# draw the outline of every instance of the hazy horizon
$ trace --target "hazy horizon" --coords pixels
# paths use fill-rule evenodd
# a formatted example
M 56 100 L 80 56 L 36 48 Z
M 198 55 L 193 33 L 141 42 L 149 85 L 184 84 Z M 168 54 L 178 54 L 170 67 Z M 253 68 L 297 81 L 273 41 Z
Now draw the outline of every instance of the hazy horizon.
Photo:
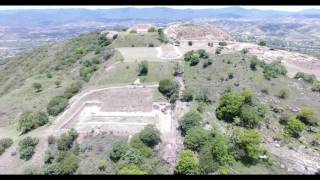
M 320 6 L 0 6 L 0 10 L 27 10 L 48 9 L 89 9 L 93 10 L 100 9 L 105 9 L 124 8 L 128 7 L 141 8 L 146 8 L 165 7 L 175 9 L 193 9 L 197 10 L 198 9 L 216 9 L 230 7 L 241 7 L 246 9 L 267 10 L 282 11 L 293 12 L 297 12 L 309 9 L 315 9 L 320 10 Z

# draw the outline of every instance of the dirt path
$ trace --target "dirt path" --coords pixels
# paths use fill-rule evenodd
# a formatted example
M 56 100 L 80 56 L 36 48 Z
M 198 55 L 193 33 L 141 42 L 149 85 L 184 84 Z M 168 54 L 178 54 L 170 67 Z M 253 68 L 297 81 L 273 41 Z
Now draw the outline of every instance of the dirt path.
M 172 121 L 171 126 L 172 130 L 171 137 L 168 138 L 168 142 L 162 146 L 164 146 L 164 147 L 160 152 L 161 156 L 169 163 L 172 169 L 171 170 L 173 171 L 178 159 L 180 151 L 183 146 L 183 140 L 179 130 L 178 131 L 179 125 L 179 120 L 187 110 L 186 102 L 182 102 L 179 98 L 175 103 L 172 113 Z M 185 87 L 183 80 L 183 77 L 178 76 L 174 79 L 179 83 L 180 87 L 179 92 L 179 97 L 181 97 Z

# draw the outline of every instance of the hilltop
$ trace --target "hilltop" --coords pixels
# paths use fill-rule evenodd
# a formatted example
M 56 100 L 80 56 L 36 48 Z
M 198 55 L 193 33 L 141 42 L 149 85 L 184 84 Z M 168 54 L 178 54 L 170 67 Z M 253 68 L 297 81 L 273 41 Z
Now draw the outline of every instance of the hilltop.
M 154 25 L 142 26 L 137 25 L 118 31 L 108 30 L 81 35 L 75 38 L 51 45 L 42 47 L 10 59 L 0 65 L 0 139 L 9 138 L 1 141 L 0 172 L 16 174 L 26 173 L 47 174 L 230 174 L 314 174 L 320 170 L 319 148 L 320 102 L 319 74 L 311 67 L 319 64 L 319 60 L 311 56 L 270 48 L 266 42 L 257 44 L 238 42 L 225 30 L 212 26 L 185 24 L 180 24 L 161 28 Z M 185 170 L 183 162 L 194 164 Z

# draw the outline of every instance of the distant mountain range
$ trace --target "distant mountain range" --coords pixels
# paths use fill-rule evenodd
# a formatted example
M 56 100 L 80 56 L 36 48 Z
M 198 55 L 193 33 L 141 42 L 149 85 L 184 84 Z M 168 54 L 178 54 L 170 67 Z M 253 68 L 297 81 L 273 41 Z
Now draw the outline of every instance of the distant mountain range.
M 85 22 L 93 21 L 94 22 L 101 22 L 105 23 L 109 21 L 126 20 L 136 20 L 154 22 L 183 21 L 198 18 L 237 18 L 254 19 L 276 17 L 289 16 L 311 18 L 320 18 L 320 10 L 314 9 L 305 10 L 297 12 L 290 12 L 266 10 L 248 9 L 235 6 L 236 7 L 230 7 L 215 9 L 174 9 L 165 7 L 145 8 L 135 8 L 131 7 L 125 8 L 103 9 L 92 10 L 86 9 L 46 9 L 38 10 L 4 10 L 0 11 L 0 25 L 5 26 L 17 27 L 26 26 L 53 26 L 70 23 Z

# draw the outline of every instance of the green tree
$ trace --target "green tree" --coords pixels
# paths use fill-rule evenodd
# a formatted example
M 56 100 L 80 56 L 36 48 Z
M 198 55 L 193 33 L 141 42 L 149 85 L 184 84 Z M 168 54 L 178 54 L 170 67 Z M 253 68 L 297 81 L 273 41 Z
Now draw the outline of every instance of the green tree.
M 209 55 L 204 49 L 200 49 L 196 51 L 199 55 L 199 57 L 205 59 L 209 58 Z
M 241 106 L 245 103 L 245 97 L 239 94 L 235 93 L 226 93 L 220 98 L 220 102 L 218 107 L 216 110 L 216 112 L 217 118 L 222 119 L 228 122 L 233 122 L 234 117 L 239 116 L 240 114 L 240 110 Z
M 78 137 L 78 133 L 73 129 L 72 129 L 66 133 L 63 133 L 57 141 L 57 146 L 58 150 L 66 151 L 72 148 L 74 140 Z
M 105 46 L 109 46 L 107 45 L 111 44 L 111 41 L 107 39 L 107 37 L 106 36 L 101 34 L 101 35 L 98 36 L 98 42 L 99 46 L 104 47 Z
M 18 150 L 21 159 L 28 160 L 33 156 L 35 148 L 39 141 L 39 139 L 30 137 L 28 136 L 21 140 L 18 144 Z
M 202 118 L 200 114 L 196 111 L 191 111 L 187 113 L 183 115 L 183 116 L 180 122 L 180 126 L 182 133 L 183 134 L 184 134 L 190 129 L 193 127 L 198 126 L 200 126 L 200 124 L 202 120 Z
M 259 154 L 260 156 L 263 152 L 263 148 L 261 146 L 261 138 L 259 134 L 259 133 L 254 130 L 245 130 L 242 132 L 240 132 L 240 134 L 235 133 L 233 137 L 235 146 L 235 148 L 237 151 L 238 155 L 244 162 L 252 164 L 256 163 L 259 159 Z
M 148 74 L 148 62 L 146 61 L 141 61 L 143 62 L 139 63 L 138 68 L 138 75 L 140 76 L 144 76 Z
M 134 148 L 138 150 L 144 157 L 150 157 L 152 154 L 152 149 L 144 143 L 143 143 L 139 137 L 139 134 L 137 134 L 133 136 L 130 140 L 129 145 Z
M 182 96 L 182 100 L 188 102 L 193 100 L 193 95 L 194 93 L 192 89 L 187 88 L 187 89 L 184 90 Z
M 287 130 L 290 135 L 296 138 L 300 137 L 300 133 L 304 130 L 304 124 L 300 121 L 298 119 L 292 118 L 288 120 Z
M 49 102 L 47 106 L 47 111 L 49 115 L 56 116 L 63 111 L 67 107 L 68 103 L 68 99 L 62 96 L 56 96 L 52 98 Z
M 143 143 L 144 143 L 150 147 L 152 147 L 158 144 L 161 140 L 160 136 L 160 132 L 154 125 L 148 124 L 150 125 L 145 126 L 143 130 L 139 133 L 139 137 Z
M 65 175 L 72 174 L 78 169 L 80 160 L 76 155 L 70 152 L 66 152 L 61 160 L 58 164 L 59 170 L 59 174 Z
M 55 81 L 56 88 L 62 87 L 61 86 L 61 81 L 59 80 L 57 81 Z
M 272 78 L 276 78 L 281 75 L 285 75 L 287 74 L 287 70 L 285 66 L 280 63 L 282 62 L 278 61 L 273 61 L 272 63 L 268 64 L 264 64 L 263 67 L 263 71 L 264 77 L 268 80 L 270 80 Z
M 255 128 L 262 120 L 262 119 L 258 112 L 252 107 L 248 105 L 243 105 L 241 108 L 241 112 L 240 116 L 241 122 L 241 126 L 248 128 Z
M 175 170 L 175 174 L 192 175 L 200 174 L 201 171 L 200 170 L 199 161 L 195 155 L 191 150 L 182 150 L 180 154 L 179 159 L 176 166 Z
M 164 95 L 169 98 L 175 94 L 177 94 L 179 90 L 179 86 L 177 82 L 173 80 L 169 79 L 164 79 L 159 82 L 159 88 L 158 88 L 160 92 Z
M 201 147 L 207 143 L 209 135 L 207 131 L 204 129 L 200 127 L 196 126 L 191 128 L 187 131 L 185 136 L 184 143 L 187 148 L 192 150 L 195 151 L 199 151 Z
M 49 119 L 47 114 L 43 112 L 32 112 L 28 111 L 23 113 L 22 114 L 19 119 L 18 124 L 18 130 L 23 134 L 28 132 L 31 131 L 31 130 L 44 125 L 48 122 Z
M 111 161 L 112 159 L 115 163 L 116 162 L 122 157 L 123 157 L 130 148 L 126 142 L 122 141 L 117 141 L 113 144 L 110 154 Z
M 39 83 L 33 83 L 33 87 L 35 90 L 35 92 L 40 92 L 42 89 L 42 85 Z
M 80 81 L 76 81 L 72 83 L 71 82 L 70 86 L 65 89 L 64 93 L 64 97 L 68 99 L 72 97 L 74 95 L 79 92 L 82 87 L 82 82 Z
M 298 114 L 296 118 L 303 122 L 304 124 L 309 125 L 316 125 L 318 124 L 318 120 L 317 120 L 315 112 L 314 113 L 313 109 L 307 107 L 303 107 L 299 113 Z

